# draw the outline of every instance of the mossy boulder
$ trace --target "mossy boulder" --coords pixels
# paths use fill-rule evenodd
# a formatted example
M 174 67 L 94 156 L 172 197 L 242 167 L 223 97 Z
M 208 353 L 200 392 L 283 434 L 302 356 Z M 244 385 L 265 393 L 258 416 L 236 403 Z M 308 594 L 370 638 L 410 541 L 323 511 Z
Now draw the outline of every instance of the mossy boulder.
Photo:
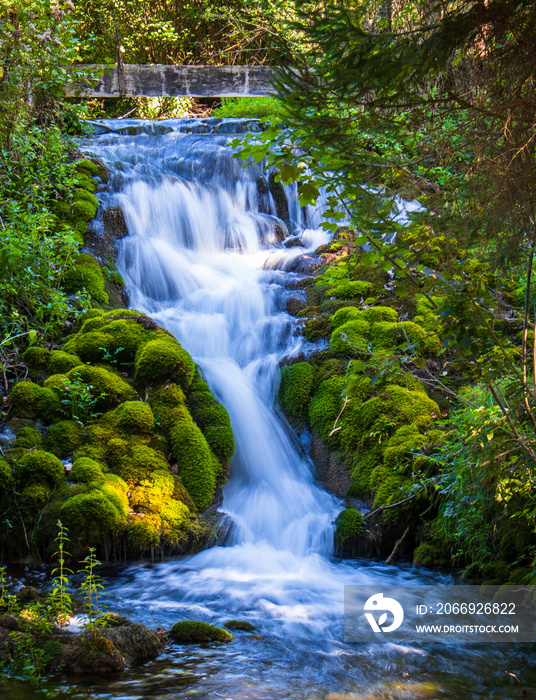
M 28 380 L 24 380 L 17 383 L 13 388 L 9 396 L 10 403 L 16 416 L 20 418 L 35 419 L 37 416 L 36 403 L 41 387 L 33 382 Z
M 65 479 L 65 470 L 61 461 L 54 455 L 43 450 L 27 451 L 20 460 L 18 465 L 16 474 L 19 481 L 24 485 L 38 484 L 54 488 Z
M 342 392 L 346 385 L 345 377 L 333 376 L 321 383 L 318 389 L 313 396 L 309 408 L 309 420 L 313 429 L 329 447 L 337 447 L 339 444 L 339 433 L 330 434 L 333 429 L 335 421 L 340 411 L 343 404 Z
M 301 362 L 281 369 L 281 383 L 279 391 L 279 400 L 282 406 L 288 414 L 294 417 L 304 419 L 307 415 L 309 402 L 315 374 L 314 368 L 309 362 Z
M 80 457 L 74 461 L 69 476 L 70 481 L 89 484 L 91 482 L 103 479 L 104 473 L 101 465 L 96 461 L 86 457 Z
M 335 544 L 340 547 L 346 545 L 357 538 L 362 537 L 365 533 L 365 524 L 363 514 L 358 510 L 351 508 L 347 508 L 340 512 L 336 520 L 335 537 Z
M 90 388 L 92 395 L 96 398 L 95 409 L 98 411 L 106 410 L 126 401 L 134 400 L 136 396 L 132 387 L 119 376 L 106 368 L 85 365 L 81 365 L 68 372 L 67 377 L 72 381 L 77 381 L 85 384 Z
M 370 282 L 345 280 L 334 287 L 330 292 L 331 295 L 338 299 L 347 300 L 358 297 L 367 297 L 372 294 L 374 287 Z
M 9 491 L 14 484 L 15 481 L 12 467 L 4 460 L 0 458 L 0 497 L 4 495 Z
M 387 321 L 392 322 L 397 322 L 398 318 L 398 312 L 391 307 L 385 306 L 373 306 L 362 310 L 363 319 L 364 317 L 370 324 Z
M 46 449 L 60 458 L 70 457 L 83 442 L 83 429 L 76 421 L 70 420 L 64 420 L 52 425 L 48 430 L 46 435 L 44 444 Z
M 126 530 L 127 540 L 130 547 L 135 551 L 141 554 L 151 550 L 158 546 L 160 542 L 160 533 L 154 524 L 144 519 L 139 519 L 129 523 Z
M 330 345 L 334 353 L 340 355 L 352 355 L 357 352 L 366 350 L 368 345 L 367 335 L 370 329 L 370 324 L 362 318 L 347 321 L 347 322 L 335 329 L 330 338 Z
M 330 317 L 330 322 L 334 330 L 350 321 L 356 320 L 360 320 L 364 318 L 361 310 L 354 306 L 350 306 L 348 307 L 343 307 L 339 309 Z
M 22 448 L 26 449 L 41 448 L 42 444 L 42 435 L 36 430 L 29 426 L 24 426 L 18 431 L 14 446 L 16 448 Z
M 97 301 L 104 304 L 108 303 L 108 297 L 105 291 L 105 280 L 99 263 L 90 254 L 81 254 L 76 259 L 72 268 L 67 271 L 63 285 L 66 292 L 71 293 L 76 293 L 85 290 Z
M 150 435 L 154 432 L 155 426 L 155 420 L 150 405 L 140 401 L 129 401 L 120 405 L 116 410 L 117 427 L 125 433 L 143 435 Z
M 173 338 L 165 339 L 161 339 L 152 341 L 143 346 L 137 355 L 135 364 L 136 374 L 136 379 L 143 384 L 150 385 L 161 384 L 167 382 L 171 382 L 179 384 L 183 390 L 187 390 L 191 384 L 195 371 L 195 366 L 189 354 Z
M 194 422 L 186 409 L 179 409 L 169 431 L 171 446 L 177 462 L 182 481 L 192 498 L 197 508 L 201 511 L 207 508 L 212 502 L 216 486 L 216 476 L 214 466 L 214 457 L 202 432 Z
M 111 626 L 107 626 L 100 630 L 99 634 L 111 642 L 128 661 L 141 661 L 155 657 L 164 649 L 164 641 L 158 634 L 145 625 L 125 621 L 123 624 L 118 624 Z
M 427 442 L 427 438 L 423 435 L 415 425 L 403 426 L 396 431 L 392 437 L 388 440 L 384 454 L 384 465 L 392 469 L 401 468 L 408 460 L 415 451 L 422 449 Z M 412 460 L 408 461 L 411 465 Z
M 249 632 L 253 632 L 257 629 L 251 622 L 244 620 L 229 620 L 224 623 L 224 627 L 228 629 Z
M 49 356 L 49 351 L 45 348 L 37 346 L 31 346 L 26 349 L 22 356 L 24 363 L 28 366 L 31 378 L 39 379 L 46 369 Z
M 87 494 L 79 494 L 67 499 L 61 506 L 59 515 L 62 522 L 69 530 L 71 539 L 83 542 L 87 544 L 95 544 L 100 542 L 103 536 L 119 531 L 125 520 L 125 515 L 115 502 L 109 498 L 99 489 L 95 489 Z
M 440 548 L 431 542 L 423 542 L 413 551 L 413 563 L 419 566 L 427 567 L 431 567 L 445 565 L 449 563 L 449 556 L 442 552 Z
M 49 356 L 46 370 L 49 375 L 61 374 L 65 374 L 75 367 L 81 364 L 80 358 L 75 355 L 65 352 L 62 350 L 52 350 Z
M 169 632 L 169 637 L 175 642 L 181 644 L 203 644 L 213 642 L 230 642 L 234 636 L 226 630 L 212 625 L 208 623 L 195 621 L 182 621 L 173 625 Z

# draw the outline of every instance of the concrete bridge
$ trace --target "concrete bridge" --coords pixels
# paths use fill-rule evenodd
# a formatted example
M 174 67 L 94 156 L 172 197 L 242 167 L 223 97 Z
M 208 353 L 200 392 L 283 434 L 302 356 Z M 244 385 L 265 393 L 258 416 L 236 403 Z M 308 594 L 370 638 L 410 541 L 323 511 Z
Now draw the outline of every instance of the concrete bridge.
M 272 72 L 269 66 L 247 66 L 241 65 L 225 66 L 145 65 L 85 65 L 76 68 L 87 68 L 95 78 L 94 80 L 73 84 L 68 88 L 67 95 L 89 98 L 131 97 L 139 96 L 152 97 L 156 96 L 185 97 L 230 97 L 263 96 L 275 94 L 271 84 Z

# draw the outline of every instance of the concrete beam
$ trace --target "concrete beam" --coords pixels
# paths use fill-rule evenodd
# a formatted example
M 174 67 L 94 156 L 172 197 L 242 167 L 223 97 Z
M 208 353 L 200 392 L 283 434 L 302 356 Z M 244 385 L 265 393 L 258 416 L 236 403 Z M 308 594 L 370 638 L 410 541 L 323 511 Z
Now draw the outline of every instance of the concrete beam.
M 67 91 L 68 96 L 79 95 L 86 98 L 96 98 L 132 96 L 212 97 L 264 96 L 275 93 L 271 85 L 271 70 L 269 66 L 245 66 L 241 65 L 227 66 L 141 65 L 125 64 L 121 75 L 117 66 L 96 65 L 78 66 L 76 68 L 87 68 L 96 79 L 70 85 Z M 120 82 L 125 89 L 120 90 Z

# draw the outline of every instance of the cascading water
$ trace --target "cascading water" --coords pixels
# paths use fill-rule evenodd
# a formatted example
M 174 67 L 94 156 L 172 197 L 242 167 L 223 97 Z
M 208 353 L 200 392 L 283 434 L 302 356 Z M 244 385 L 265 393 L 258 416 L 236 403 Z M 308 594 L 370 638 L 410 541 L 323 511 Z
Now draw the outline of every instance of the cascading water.
M 100 695 L 92 689 L 92 697 L 155 697 L 151 678 L 159 673 L 158 698 L 182 697 L 182 687 L 197 698 L 339 698 L 329 691 L 361 693 L 347 698 L 498 698 L 486 683 L 507 659 L 452 649 L 439 652 L 380 645 L 378 649 L 352 647 L 342 642 L 343 586 L 347 583 L 444 582 L 446 577 L 366 562 L 337 562 L 330 559 L 333 539 L 333 522 L 341 505 L 313 481 L 311 466 L 273 407 L 280 362 L 287 357 L 309 352 L 300 335 L 299 322 L 284 311 L 291 287 L 302 275 L 298 264 L 329 238 L 317 228 L 318 212 L 300 210 L 294 195 L 282 206 L 270 193 L 261 164 L 242 168 L 227 145 L 231 134 L 250 128 L 243 120 L 182 120 L 154 123 L 122 120 L 103 122 L 96 137 L 83 143 L 84 150 L 102 159 L 111 171 L 110 186 L 102 197 L 104 206 L 120 206 L 130 233 L 119 242 L 118 264 L 124 277 L 132 306 L 147 313 L 171 331 L 192 355 L 215 394 L 230 413 L 237 450 L 219 509 L 233 522 L 228 542 L 180 561 L 132 567 L 108 580 L 115 607 L 147 624 L 168 626 L 179 619 L 201 619 L 219 624 L 234 616 L 258 624 L 263 637 L 255 641 L 240 635 L 228 649 L 212 649 L 171 657 L 138 676 L 139 689 L 117 685 Z M 284 211 L 296 246 L 286 247 L 279 241 L 289 230 L 277 215 Z M 463 683 L 463 672 L 470 680 L 476 663 L 482 666 L 481 678 Z

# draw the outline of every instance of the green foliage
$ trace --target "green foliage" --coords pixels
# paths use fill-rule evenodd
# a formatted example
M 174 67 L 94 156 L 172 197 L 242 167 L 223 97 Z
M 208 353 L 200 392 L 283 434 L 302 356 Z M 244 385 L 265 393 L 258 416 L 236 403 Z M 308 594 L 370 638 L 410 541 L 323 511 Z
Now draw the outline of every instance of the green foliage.
M 98 367 L 83 365 L 74 368 L 68 372 L 67 376 L 71 382 L 79 382 L 87 385 L 91 395 L 95 400 L 94 408 L 98 411 L 102 411 L 113 407 L 121 403 L 135 399 L 135 391 L 124 380 L 112 372 L 102 367 Z
M 60 410 L 63 416 L 73 420 L 80 426 L 84 426 L 92 419 L 97 417 L 101 414 L 95 410 L 96 406 L 99 401 L 105 401 L 106 397 L 105 391 L 98 394 L 95 391 L 93 385 L 88 385 L 82 382 L 76 377 L 70 380 L 66 377 L 60 379 L 58 386 L 60 389 Z M 74 367 L 79 366 L 75 363 Z
M 203 644 L 211 642 L 228 642 L 232 640 L 233 635 L 221 628 L 216 627 L 207 623 L 196 621 L 181 621 L 173 625 L 168 634 L 174 642 L 181 644 Z
M 69 589 L 69 582 L 68 575 L 73 573 L 66 565 L 66 557 L 71 556 L 66 550 L 69 540 L 66 529 L 59 519 L 57 523 L 58 531 L 55 541 L 58 550 L 53 554 L 57 559 L 59 566 L 52 571 L 52 587 L 48 596 L 48 612 L 53 619 L 61 624 L 67 621 L 72 614 L 73 604 Z
M 95 573 L 96 567 L 100 566 L 101 562 L 96 558 L 95 549 L 90 546 L 88 554 L 81 563 L 83 566 L 82 571 L 84 575 L 84 579 L 80 585 L 79 589 L 82 594 L 84 603 L 84 611 L 88 621 L 84 625 L 87 632 L 91 634 L 96 639 L 98 629 L 106 625 L 106 618 L 102 616 L 103 609 L 102 599 L 104 588 L 101 582 L 101 577 Z
M 283 408 L 292 416 L 298 418 L 303 418 L 307 416 L 310 397 L 314 379 L 314 369 L 312 365 L 306 362 L 302 362 L 281 369 L 281 383 L 279 393 L 279 400 Z
M 232 117 L 239 118 L 274 119 L 284 120 L 284 114 L 281 103 L 274 97 L 246 97 L 242 98 L 222 98 L 222 103 L 221 107 L 215 109 L 211 115 L 215 117 L 226 118 Z

